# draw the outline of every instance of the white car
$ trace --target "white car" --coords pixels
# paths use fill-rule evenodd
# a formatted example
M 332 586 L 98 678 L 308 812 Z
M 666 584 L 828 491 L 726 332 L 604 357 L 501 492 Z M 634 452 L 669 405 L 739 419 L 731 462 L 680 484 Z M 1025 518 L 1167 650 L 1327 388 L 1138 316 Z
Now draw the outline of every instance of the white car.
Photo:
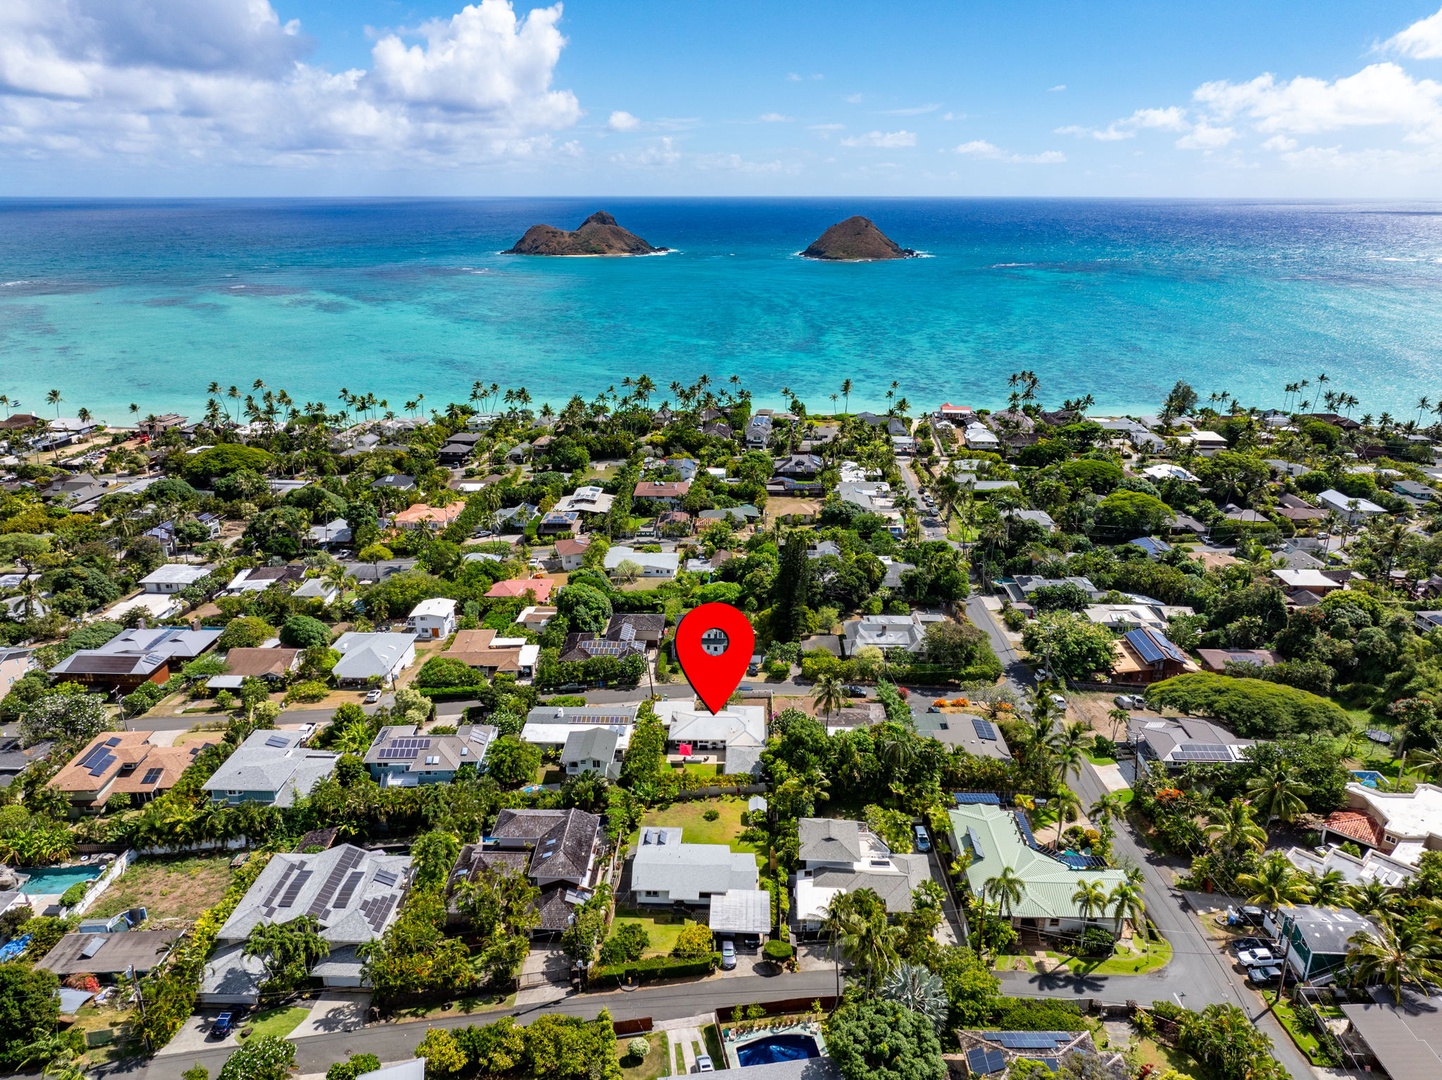
M 1250 968 L 1258 966 L 1269 965 L 1276 963 L 1276 958 L 1269 949 L 1261 948 L 1257 949 L 1240 951 L 1237 955 L 1238 962 L 1244 967 Z
M 1052 706 L 1059 709 L 1066 710 L 1068 702 L 1062 695 L 1056 694 L 1052 694 L 1049 699 Z
M 708 1054 L 699 1054 L 696 1059 L 696 1071 L 702 1073 L 714 1072 L 715 1068 L 711 1058 Z
M 381 689 L 371 689 L 366 695 L 364 699 L 364 704 L 374 704 L 380 701 L 382 694 Z

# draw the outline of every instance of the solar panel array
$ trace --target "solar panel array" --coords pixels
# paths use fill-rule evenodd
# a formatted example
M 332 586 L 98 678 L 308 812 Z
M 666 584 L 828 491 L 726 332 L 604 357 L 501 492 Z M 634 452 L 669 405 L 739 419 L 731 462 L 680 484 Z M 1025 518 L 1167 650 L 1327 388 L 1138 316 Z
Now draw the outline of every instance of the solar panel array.
M 142 779 L 142 785 L 149 785 L 157 783 L 160 779 L 164 772 L 163 767 L 149 768 Z
M 286 890 L 279 903 L 278 908 L 288 908 L 293 905 L 301 890 L 312 875 L 312 870 L 303 870 L 294 874 Z
M 365 852 L 355 848 L 349 848 L 340 855 L 307 911 L 310 916 L 320 918 L 330 905 L 345 875 L 356 868 L 365 859 Z
M 374 932 L 381 933 L 387 918 L 397 899 L 394 893 L 370 898 L 361 903 L 360 909 Z
M 277 735 L 273 735 L 266 738 L 264 746 L 274 748 L 285 748 L 289 745 L 289 741 L 283 736 Z
M 1184 744 L 1171 754 L 1171 759 L 1175 761 L 1208 762 L 1226 762 L 1232 760 L 1229 749 L 1225 745 L 1219 744 L 1190 743 Z
M 952 796 L 958 806 L 971 805 L 991 805 L 1000 806 L 1000 795 L 990 792 L 955 792 Z
M 382 885 L 388 887 L 394 887 L 398 879 L 397 874 L 389 870 L 378 870 L 374 876 L 376 881 Z
M 115 763 L 116 757 L 107 750 L 105 750 L 100 757 L 92 759 L 90 767 L 88 771 L 90 776 L 95 777 L 99 777 L 108 770 L 111 765 Z
M 419 752 L 414 749 L 409 749 L 387 746 L 379 750 L 376 755 L 378 760 L 386 761 L 413 760 Z
M 982 1038 L 1013 1050 L 1041 1049 L 1053 1051 L 1069 1043 L 1076 1037 L 1077 1033 L 1062 1031 L 1009 1031 L 1005 1032 L 984 1032 Z
M 1165 637 L 1146 628 L 1141 628 L 1127 633 L 1124 638 L 1131 644 L 1146 663 L 1155 664 L 1167 659 L 1177 662 L 1185 662 L 1185 656 Z
M 352 872 L 335 897 L 333 905 L 335 909 L 343 909 L 349 904 L 354 895 L 355 890 L 364 878 L 364 872 L 358 870 Z
M 1007 1065 L 1007 1059 L 1005 1053 L 999 1050 L 978 1048 L 967 1050 L 966 1056 L 969 1069 L 973 1075 L 988 1075 L 1004 1071 Z
M 972 724 L 979 739 L 986 741 L 997 741 L 998 737 L 997 729 L 991 721 L 977 717 L 972 717 Z
M 268 917 L 273 916 L 277 907 L 277 902 L 281 894 L 291 878 L 299 869 L 298 865 L 294 863 L 287 863 L 281 875 L 261 906 L 262 912 Z
M 1026 814 L 1021 810 L 1014 810 L 1014 817 L 1023 840 L 1027 846 L 1036 849 L 1040 847 L 1035 837 Z

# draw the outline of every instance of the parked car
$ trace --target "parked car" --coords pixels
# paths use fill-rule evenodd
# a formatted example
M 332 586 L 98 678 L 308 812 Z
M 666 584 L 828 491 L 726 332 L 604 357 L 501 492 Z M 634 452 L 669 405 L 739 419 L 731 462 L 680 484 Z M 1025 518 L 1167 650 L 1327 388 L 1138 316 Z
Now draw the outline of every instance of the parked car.
M 379 688 L 368 691 L 364 699 L 364 704 L 374 704 L 380 701 L 382 694 L 381 690 Z
M 715 1068 L 711 1058 L 708 1054 L 699 1054 L 696 1060 L 696 1071 L 701 1073 L 714 1072 Z
M 1059 694 L 1052 694 L 1049 699 L 1052 705 L 1059 709 L 1066 709 L 1068 704 L 1066 698 Z
M 927 713 L 937 714 L 941 711 L 939 707 L 933 705 L 927 708 Z
M 232 1033 L 234 1026 L 234 1015 L 230 1012 L 223 1012 L 217 1016 L 210 1029 L 209 1036 L 213 1038 L 224 1038 Z
M 914 846 L 918 852 L 925 853 L 931 851 L 931 844 L 925 826 L 921 825 L 915 825 L 914 830 L 915 842 Z
M 737 960 L 735 946 L 732 940 L 727 939 L 722 942 L 721 949 L 721 968 L 724 970 L 732 970 L 736 968 L 737 964 Z
M 1249 968 L 1256 966 L 1265 965 L 1275 962 L 1276 958 L 1268 948 L 1258 948 L 1256 949 L 1239 951 L 1237 955 L 1238 962 L 1243 966 Z
M 1233 940 L 1229 946 L 1235 954 L 1239 954 L 1243 951 L 1247 951 L 1259 949 L 1270 949 L 1272 944 L 1269 940 L 1258 937 L 1244 937 Z
M 1145 707 L 1144 699 L 1138 696 L 1126 695 L 1119 695 L 1114 698 L 1114 704 L 1121 709 L 1131 710 L 1140 709 Z
M 1250 982 L 1258 986 L 1270 986 L 1276 984 L 1281 977 L 1282 973 L 1280 968 L 1272 965 L 1259 965 L 1248 968 L 1247 977 Z
M 849 697 L 865 697 L 867 693 L 865 686 L 855 685 L 846 685 L 845 691 Z

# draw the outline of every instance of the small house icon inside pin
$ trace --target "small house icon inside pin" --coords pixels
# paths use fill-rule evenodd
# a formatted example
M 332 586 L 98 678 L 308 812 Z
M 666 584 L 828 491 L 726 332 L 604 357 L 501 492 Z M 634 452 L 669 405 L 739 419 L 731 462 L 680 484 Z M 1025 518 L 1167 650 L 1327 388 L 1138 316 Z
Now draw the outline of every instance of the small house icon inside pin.
M 708 655 L 714 657 L 720 657 L 726 652 L 729 646 L 729 639 L 726 633 L 718 628 L 712 628 L 703 633 L 701 640 L 702 650 Z

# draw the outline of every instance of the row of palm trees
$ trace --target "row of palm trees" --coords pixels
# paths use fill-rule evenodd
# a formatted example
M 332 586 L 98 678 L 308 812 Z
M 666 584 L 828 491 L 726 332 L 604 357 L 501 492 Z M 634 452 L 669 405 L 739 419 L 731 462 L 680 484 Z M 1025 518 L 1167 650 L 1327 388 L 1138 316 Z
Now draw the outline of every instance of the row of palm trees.
M 1120 937 L 1123 920 L 1130 920 L 1137 929 L 1143 928 L 1146 910 L 1143 889 L 1143 876 L 1140 869 L 1133 867 L 1126 871 L 1126 877 L 1109 891 L 1097 880 L 1079 879 L 1071 900 L 1087 922 L 1111 912 L 1114 934 Z M 988 905 L 995 905 L 996 914 L 1010 920 L 1026 896 L 1026 883 L 1013 867 L 1005 867 L 984 883 L 979 901 L 983 918 L 988 912 Z

